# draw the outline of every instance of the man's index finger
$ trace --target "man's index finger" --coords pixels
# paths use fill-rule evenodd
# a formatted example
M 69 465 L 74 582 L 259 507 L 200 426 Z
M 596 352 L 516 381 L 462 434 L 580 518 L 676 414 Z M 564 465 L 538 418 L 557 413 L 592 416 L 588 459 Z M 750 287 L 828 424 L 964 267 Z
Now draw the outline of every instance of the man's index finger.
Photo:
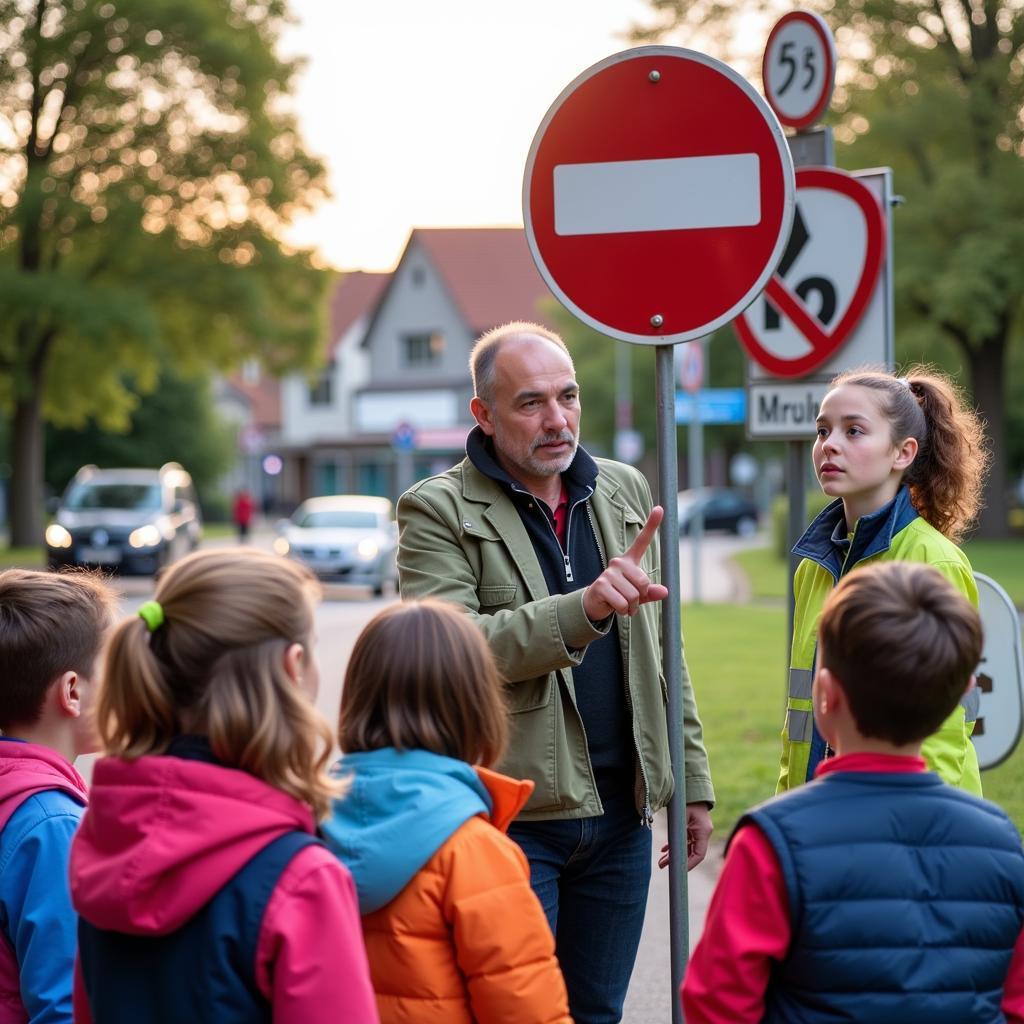
M 654 505 L 645 524 L 636 539 L 626 553 L 625 557 L 636 563 L 639 563 L 655 536 L 663 518 L 663 507 Z

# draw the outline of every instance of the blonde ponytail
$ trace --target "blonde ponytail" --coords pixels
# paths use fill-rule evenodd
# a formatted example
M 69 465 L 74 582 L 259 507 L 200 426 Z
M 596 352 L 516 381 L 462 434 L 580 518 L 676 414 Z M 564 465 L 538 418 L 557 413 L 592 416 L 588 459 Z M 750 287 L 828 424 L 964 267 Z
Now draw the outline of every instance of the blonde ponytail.
M 332 742 L 330 726 L 285 671 L 285 654 L 292 643 L 309 644 L 312 631 L 312 605 L 320 590 L 313 577 L 298 565 L 259 551 L 243 551 L 195 553 L 170 568 L 158 584 L 155 598 L 163 610 L 163 622 L 152 631 L 137 615 L 122 623 L 111 638 L 98 705 L 98 725 L 107 753 L 127 759 L 162 753 L 177 734 L 194 732 L 208 736 L 213 754 L 226 766 L 244 770 L 311 806 L 322 817 L 344 787 L 326 773 Z

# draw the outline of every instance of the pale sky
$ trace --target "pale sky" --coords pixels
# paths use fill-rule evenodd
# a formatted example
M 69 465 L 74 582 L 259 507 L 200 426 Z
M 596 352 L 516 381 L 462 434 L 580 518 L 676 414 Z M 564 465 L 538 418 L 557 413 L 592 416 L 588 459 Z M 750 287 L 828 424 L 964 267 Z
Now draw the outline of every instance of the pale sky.
M 632 45 L 623 37 L 633 21 L 649 21 L 650 6 L 638 0 L 291 0 L 291 9 L 301 22 L 282 41 L 285 53 L 306 55 L 309 64 L 299 83 L 296 103 L 307 147 L 326 161 L 333 198 L 288 233 L 294 243 L 317 246 L 327 263 L 342 269 L 392 270 L 412 227 L 521 225 L 522 172 L 536 128 L 563 88 L 592 63 Z

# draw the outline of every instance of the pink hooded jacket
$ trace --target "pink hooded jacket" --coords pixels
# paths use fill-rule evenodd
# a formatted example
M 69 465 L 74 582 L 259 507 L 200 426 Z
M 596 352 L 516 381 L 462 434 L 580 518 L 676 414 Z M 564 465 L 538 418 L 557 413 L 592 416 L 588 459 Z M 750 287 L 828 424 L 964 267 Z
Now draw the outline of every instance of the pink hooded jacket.
M 48 892 L 40 903 L 28 894 L 38 889 L 34 879 L 20 876 L 26 865 L 14 865 L 15 851 L 4 843 L 4 889 L 9 883 L 27 900 L 22 908 L 29 925 L 45 937 L 47 946 L 39 962 L 20 964 L 7 937 L 0 938 L 0 1024 L 21 1024 L 31 1019 L 21 993 L 22 967 L 26 973 L 24 980 L 36 990 L 28 1001 L 35 1013 L 50 1014 L 67 1001 L 74 950 L 74 919 L 66 889 L 67 845 L 75 818 L 55 807 L 41 805 L 33 822 L 27 822 L 23 843 L 35 845 L 32 860 L 35 874 L 42 873 Z M 37 744 L 7 740 L 0 743 L 0 832 L 7 826 L 12 816 L 33 796 L 56 791 L 67 794 L 80 806 L 87 803 L 86 784 L 78 772 L 65 758 L 52 749 Z M 41 966 L 46 975 L 37 973 Z
M 315 831 L 309 807 L 243 771 L 172 756 L 149 756 L 130 762 L 108 757 L 95 765 L 90 805 L 71 849 L 71 887 L 73 903 L 81 916 L 100 929 L 143 935 L 164 935 L 179 929 L 263 847 L 289 830 Z M 364 948 L 354 884 L 347 870 L 322 846 L 302 848 L 285 869 L 266 907 L 257 944 L 255 975 L 260 992 L 271 1003 L 274 1021 L 283 1024 L 376 1024 L 378 1017 Z M 75 1020 L 92 1020 L 79 974 L 75 978 Z

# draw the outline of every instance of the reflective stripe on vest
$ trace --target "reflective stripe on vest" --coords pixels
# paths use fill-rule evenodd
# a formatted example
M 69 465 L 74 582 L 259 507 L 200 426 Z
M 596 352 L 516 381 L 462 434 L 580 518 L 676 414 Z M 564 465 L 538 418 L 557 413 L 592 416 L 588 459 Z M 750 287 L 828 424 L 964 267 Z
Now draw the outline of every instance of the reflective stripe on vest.
M 809 743 L 812 736 L 812 712 L 796 710 L 791 707 L 787 713 L 787 735 L 790 742 Z
M 811 700 L 812 694 L 813 674 L 811 670 L 794 668 L 790 668 L 789 675 L 789 699 L 804 700 Z

